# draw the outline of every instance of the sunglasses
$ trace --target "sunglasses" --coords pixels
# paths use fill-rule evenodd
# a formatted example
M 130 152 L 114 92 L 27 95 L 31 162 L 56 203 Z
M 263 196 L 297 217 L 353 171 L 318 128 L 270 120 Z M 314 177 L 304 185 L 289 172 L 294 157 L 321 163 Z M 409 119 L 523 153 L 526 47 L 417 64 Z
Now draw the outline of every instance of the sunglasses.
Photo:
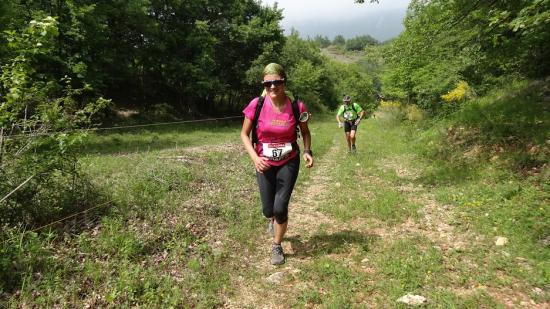
M 278 80 L 272 80 L 264 81 L 263 80 L 262 85 L 267 88 L 271 88 L 273 86 L 279 86 L 283 84 L 284 84 L 285 80 L 284 79 L 280 79 Z

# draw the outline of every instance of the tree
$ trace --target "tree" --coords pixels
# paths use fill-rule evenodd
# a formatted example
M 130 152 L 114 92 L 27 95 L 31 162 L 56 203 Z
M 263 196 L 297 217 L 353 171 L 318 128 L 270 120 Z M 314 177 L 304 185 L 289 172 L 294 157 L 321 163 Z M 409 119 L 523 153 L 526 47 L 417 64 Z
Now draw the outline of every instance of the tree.
M 346 39 L 342 36 L 344 35 L 336 35 L 334 39 L 333 40 L 333 45 L 341 46 L 343 47 L 346 43 Z
M 345 46 L 346 50 L 355 51 L 363 51 L 367 46 L 376 45 L 380 43 L 375 39 L 369 35 L 363 35 L 361 36 L 357 36 L 351 39 L 349 39 L 345 42 Z
M 328 38 L 327 36 L 317 35 L 316 35 L 313 40 L 320 48 L 325 48 L 329 46 L 330 46 L 331 42 Z
M 61 0 L 32 1 L 14 0 L 1 5 L 0 9 L 6 8 L 7 18 L 0 14 L 0 20 L 10 21 L 0 26 L 1 30 L 19 30 L 34 16 L 52 15 L 58 19 L 59 35 L 55 42 L 53 62 L 43 64 L 47 72 L 58 78 L 67 75 L 75 86 L 89 85 L 89 96 L 102 95 L 113 99 L 119 105 L 150 110 L 162 103 L 185 115 L 195 115 L 217 109 L 217 105 L 227 104 L 246 91 L 245 73 L 256 58 L 272 43 L 282 48 L 284 37 L 278 23 L 282 18 L 281 11 L 274 7 L 266 7 L 255 1 L 245 0 L 216 1 L 210 0 L 157 0 L 145 1 L 131 0 L 117 1 L 113 0 L 94 2 Z M 1 46 L 0 59 L 6 58 Z

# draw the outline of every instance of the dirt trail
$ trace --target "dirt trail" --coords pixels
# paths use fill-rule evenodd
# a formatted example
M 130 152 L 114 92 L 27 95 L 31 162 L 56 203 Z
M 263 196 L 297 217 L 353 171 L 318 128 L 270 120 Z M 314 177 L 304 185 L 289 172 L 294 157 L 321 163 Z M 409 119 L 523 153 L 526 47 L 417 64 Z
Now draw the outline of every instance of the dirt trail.
M 226 308 L 284 308 L 279 299 L 285 299 L 290 291 L 301 288 L 302 283 L 297 280 L 297 275 L 302 271 L 301 267 L 312 260 L 313 256 L 309 255 L 308 251 L 315 250 L 314 245 L 308 240 L 322 227 L 328 227 L 324 231 L 329 233 L 341 229 L 337 221 L 320 212 L 317 208 L 319 203 L 327 198 L 326 194 L 330 194 L 331 180 L 328 175 L 333 167 L 337 153 L 337 145 L 333 142 L 332 148 L 319 161 L 315 162 L 316 167 L 322 166 L 323 168 L 313 168 L 311 177 L 309 181 L 296 188 L 289 206 L 289 229 L 282 244 L 287 258 L 286 263 L 281 266 L 270 266 L 270 245 L 271 237 L 265 232 L 259 237 L 255 247 L 256 251 L 245 253 L 250 255 L 246 258 L 252 271 L 246 279 L 242 276 L 236 278 L 237 289 L 235 289 L 237 293 L 226 302 Z M 280 287 L 275 290 L 274 285 Z
M 360 218 L 345 222 L 330 217 L 319 210 L 321 203 L 331 199 L 330 195 L 338 184 L 330 176 L 333 169 L 337 168 L 339 144 L 333 139 L 332 146 L 326 154 L 318 160 L 309 180 L 296 188 L 290 205 L 289 228 L 283 246 L 287 259 L 283 266 L 270 266 L 270 237 L 265 230 L 258 236 L 253 249 L 242 253 L 243 263 L 249 271 L 236 275 L 232 280 L 235 294 L 225 301 L 225 308 L 286 308 L 289 303 L 282 303 L 281 300 L 293 300 L 300 291 L 316 286 L 314 282 L 305 282 L 300 279 L 300 273 L 305 270 L 321 256 L 338 260 L 353 270 L 373 274 L 377 271 L 373 266 L 353 260 L 355 243 L 350 245 L 351 249 L 339 253 L 323 254 L 323 249 L 335 244 L 326 239 L 336 235 L 355 235 L 361 239 L 378 238 L 382 241 L 390 242 L 402 237 L 411 237 L 417 235 L 429 239 L 444 257 L 444 266 L 452 272 L 453 266 L 448 257 L 453 251 L 467 249 L 475 243 L 484 240 L 483 236 L 472 233 L 460 233 L 453 227 L 454 213 L 450 206 L 439 204 L 428 188 L 414 186 L 413 182 L 420 173 L 409 166 L 404 158 L 392 158 L 381 160 L 378 164 L 385 169 L 393 170 L 398 177 L 411 181 L 411 183 L 397 188 L 410 202 L 421 205 L 418 211 L 420 218 L 416 220 L 409 219 L 402 223 L 391 227 L 370 226 L 366 219 Z M 536 305 L 526 294 L 508 289 L 488 289 L 487 292 L 496 300 L 509 309 L 520 303 L 522 307 L 547 308 L 543 305 Z M 475 294 L 477 286 L 466 289 L 458 287 L 452 291 L 457 295 Z M 369 181 L 385 186 L 389 184 L 376 175 L 368 175 Z M 374 299 L 365 298 L 362 302 L 365 307 L 377 307 Z M 472 264 L 471 269 L 473 273 L 478 265 Z

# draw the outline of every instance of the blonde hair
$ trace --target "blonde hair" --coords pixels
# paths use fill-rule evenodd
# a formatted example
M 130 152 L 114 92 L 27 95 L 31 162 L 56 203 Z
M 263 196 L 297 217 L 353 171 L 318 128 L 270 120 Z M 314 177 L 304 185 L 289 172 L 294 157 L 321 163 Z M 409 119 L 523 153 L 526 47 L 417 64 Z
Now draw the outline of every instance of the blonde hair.
M 284 68 L 280 65 L 276 63 L 270 63 L 264 68 L 263 72 L 263 76 L 268 75 L 279 75 L 281 78 L 286 79 L 286 74 Z

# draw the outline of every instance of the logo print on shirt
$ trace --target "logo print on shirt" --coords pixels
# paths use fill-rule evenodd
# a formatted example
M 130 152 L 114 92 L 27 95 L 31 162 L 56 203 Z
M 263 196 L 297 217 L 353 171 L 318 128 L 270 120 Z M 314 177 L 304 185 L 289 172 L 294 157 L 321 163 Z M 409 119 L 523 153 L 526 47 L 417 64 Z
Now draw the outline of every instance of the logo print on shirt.
M 274 126 L 288 126 L 289 121 L 288 120 L 280 119 L 272 119 L 271 121 L 271 125 Z

